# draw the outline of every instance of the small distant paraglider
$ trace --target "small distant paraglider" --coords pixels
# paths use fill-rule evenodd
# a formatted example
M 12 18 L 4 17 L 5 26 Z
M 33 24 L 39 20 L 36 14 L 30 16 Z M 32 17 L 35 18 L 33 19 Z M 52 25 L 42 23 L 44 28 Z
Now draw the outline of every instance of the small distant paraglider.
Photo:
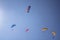
M 52 32 L 53 40 L 55 38 L 56 34 L 56 32 Z
M 29 5 L 26 10 L 27 13 L 29 13 L 31 6 Z
M 29 32 L 29 29 L 27 27 L 25 31 L 28 32 Z
M 42 28 L 42 31 L 44 31 L 48 30 L 48 28 Z
M 12 28 L 16 26 L 16 24 L 14 24 L 10 27 Z
M 13 28 L 17 25 L 15 24 L 14 23 L 11 27 L 13 31 L 14 29 Z

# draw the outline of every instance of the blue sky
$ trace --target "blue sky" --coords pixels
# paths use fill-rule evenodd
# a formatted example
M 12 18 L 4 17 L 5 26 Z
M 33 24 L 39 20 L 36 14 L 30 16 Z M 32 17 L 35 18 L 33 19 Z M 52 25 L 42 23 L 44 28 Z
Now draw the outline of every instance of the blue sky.
M 60 40 L 59 36 L 60 38 L 59 34 L 60 35 L 59 29 L 60 31 L 59 27 L 60 29 L 60 20 L 59 7 L 59 1 L 55 0 L 0 0 L 0 40 Z M 29 13 L 25 13 L 27 12 L 25 11 L 28 5 L 31 5 L 31 8 Z M 54 31 L 57 33 L 55 39 L 52 39 L 52 35 L 51 32 Z M 45 32 L 42 32 L 41 29 L 42 28 L 44 27 L 47 27 L 49 29 Z M 14 31 L 13 32 L 11 27 L 14 23 L 15 24 L 17 25 L 12 29 L 16 30 Z M 26 27 L 27 28 L 29 28 L 29 32 L 25 32 Z

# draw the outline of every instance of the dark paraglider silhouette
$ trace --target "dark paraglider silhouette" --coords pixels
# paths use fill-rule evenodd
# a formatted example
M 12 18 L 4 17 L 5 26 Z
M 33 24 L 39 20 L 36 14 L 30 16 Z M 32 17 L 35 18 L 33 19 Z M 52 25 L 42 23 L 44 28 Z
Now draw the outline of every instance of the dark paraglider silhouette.
M 16 24 L 14 24 L 10 27 L 12 28 L 16 26 Z
M 26 10 L 27 13 L 29 13 L 31 6 L 29 5 Z
M 17 25 L 15 24 L 14 23 L 11 27 L 13 32 L 15 26 Z

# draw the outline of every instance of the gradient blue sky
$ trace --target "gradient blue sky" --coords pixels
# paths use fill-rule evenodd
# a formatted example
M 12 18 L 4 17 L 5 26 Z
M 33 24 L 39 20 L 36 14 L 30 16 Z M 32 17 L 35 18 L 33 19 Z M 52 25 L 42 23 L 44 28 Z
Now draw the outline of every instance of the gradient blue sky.
M 60 40 L 60 12 L 59 14 L 60 4 L 59 3 L 60 1 L 56 0 L 0 0 L 0 40 Z M 31 5 L 31 9 L 29 13 L 25 13 L 27 12 L 25 11 L 27 6 L 30 5 Z M 52 34 L 51 33 L 52 31 L 56 31 L 57 34 L 56 35 L 55 39 L 52 39 Z M 41 29 L 42 28 L 44 27 L 47 27 L 48 29 L 46 32 L 42 32 Z M 16 26 L 14 28 L 15 31 L 12 31 L 11 27 L 10 29 L 11 25 L 14 25 L 12 24 L 16 24 Z M 25 32 L 26 27 L 27 28 L 29 28 L 29 32 Z

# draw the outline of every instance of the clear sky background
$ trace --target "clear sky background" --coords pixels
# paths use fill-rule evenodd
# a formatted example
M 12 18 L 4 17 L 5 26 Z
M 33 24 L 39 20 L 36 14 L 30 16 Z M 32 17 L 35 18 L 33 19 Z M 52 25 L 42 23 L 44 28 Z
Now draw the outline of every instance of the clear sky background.
M 60 40 L 60 11 L 59 13 L 60 9 L 60 2 L 59 4 L 60 1 L 56 0 L 0 0 L 0 40 L 56 40 Z M 26 13 L 26 9 L 28 5 L 31 5 L 31 8 L 29 13 Z M 51 32 L 54 31 L 57 33 L 55 38 L 53 39 L 52 36 Z M 45 32 L 42 32 L 41 30 L 43 27 L 47 27 L 49 29 Z M 11 27 L 14 23 L 15 24 L 17 25 L 13 28 L 14 30 L 13 32 Z M 26 30 L 24 29 L 29 28 L 29 32 L 24 31 Z

